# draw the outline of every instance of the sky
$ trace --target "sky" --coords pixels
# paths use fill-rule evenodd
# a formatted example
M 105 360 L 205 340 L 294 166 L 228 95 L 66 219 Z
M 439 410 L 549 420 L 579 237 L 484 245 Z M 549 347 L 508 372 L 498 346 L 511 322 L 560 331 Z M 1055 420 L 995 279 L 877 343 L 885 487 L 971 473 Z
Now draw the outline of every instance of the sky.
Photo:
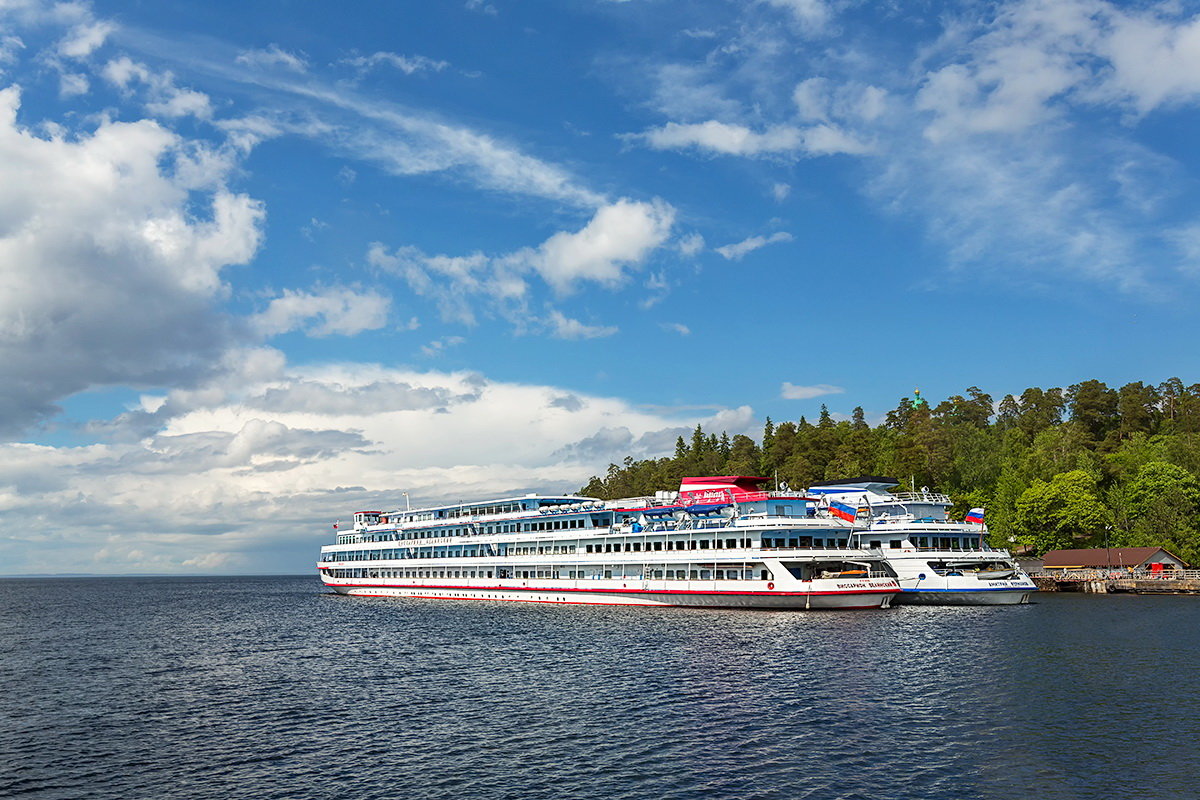
M 1196 381 L 1200 268 L 1200 3 L 854 1 L 850 0 L 468 0 L 323 4 L 263 0 L 154 3 L 0 1 L 0 574 L 295 573 L 310 571 L 335 522 L 356 511 L 515 495 L 573 492 L 615 460 L 666 455 L 693 427 L 759 436 L 764 422 L 862 409 L 876 422 L 917 386 L 932 403 L 974 385 L 994 396 L 1079 382 Z

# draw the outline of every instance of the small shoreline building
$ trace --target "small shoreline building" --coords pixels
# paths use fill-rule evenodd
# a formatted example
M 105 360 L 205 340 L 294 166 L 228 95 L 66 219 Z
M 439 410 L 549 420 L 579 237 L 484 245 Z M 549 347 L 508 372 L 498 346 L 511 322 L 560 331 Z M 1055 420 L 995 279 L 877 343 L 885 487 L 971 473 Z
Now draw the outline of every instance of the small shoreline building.
M 1043 556 L 1041 568 L 1046 574 L 1074 570 L 1113 570 L 1161 573 L 1187 568 L 1187 564 L 1161 547 L 1125 547 L 1121 548 L 1102 548 L 1070 549 L 1049 551 Z

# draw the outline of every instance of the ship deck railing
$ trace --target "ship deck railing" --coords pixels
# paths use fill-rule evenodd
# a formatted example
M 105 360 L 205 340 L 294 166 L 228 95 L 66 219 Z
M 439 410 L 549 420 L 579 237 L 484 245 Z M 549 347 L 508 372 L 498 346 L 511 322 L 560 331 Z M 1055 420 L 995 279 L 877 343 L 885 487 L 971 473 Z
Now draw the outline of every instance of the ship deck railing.
M 693 549 L 671 551 L 659 550 L 647 550 L 612 552 L 558 552 L 512 553 L 440 556 L 433 558 L 384 558 L 344 559 L 338 558 L 339 552 L 324 552 L 318 563 L 373 563 L 398 561 L 407 563 L 426 564 L 433 562 L 466 560 L 484 563 L 495 563 L 502 560 L 506 563 L 533 560 L 557 559 L 583 564 L 595 563 L 616 555 L 622 556 L 621 562 L 633 560 L 654 561 L 661 560 L 664 554 L 672 554 L 677 558 L 694 559 L 701 554 L 707 555 L 706 561 L 721 560 L 751 560 L 764 554 L 774 555 L 778 553 L 804 551 L 806 556 L 815 551 L 850 552 L 873 561 L 881 557 L 878 553 L 856 546 L 798 544 L 779 547 L 772 546 Z
M 886 500 L 891 501 L 893 500 L 905 503 L 911 503 L 952 504 L 951 499 L 945 494 L 921 491 L 923 492 L 910 492 L 894 493 Z
M 1065 569 L 1041 570 L 1030 574 L 1035 577 L 1046 578 L 1064 582 L 1071 582 L 1101 580 L 1200 580 L 1200 569 L 1166 569 L 1159 571 L 1135 569 L 1114 565 L 1110 568 L 1096 569 Z
M 982 546 L 958 547 L 919 547 L 915 546 L 903 549 L 907 551 L 914 551 L 922 553 L 944 552 L 963 553 L 986 553 L 990 555 L 1002 555 L 1006 557 L 1011 557 L 1010 553 L 1006 549 L 993 547 L 986 544 Z M 894 548 L 873 548 L 887 551 Z

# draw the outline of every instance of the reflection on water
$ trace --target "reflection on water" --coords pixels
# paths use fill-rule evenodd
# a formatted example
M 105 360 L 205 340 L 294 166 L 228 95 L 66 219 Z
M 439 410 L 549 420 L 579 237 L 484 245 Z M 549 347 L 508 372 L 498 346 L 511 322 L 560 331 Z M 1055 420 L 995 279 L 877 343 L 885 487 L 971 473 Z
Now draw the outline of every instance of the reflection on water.
M 311 578 L 0 580 L 0 672 L 8 702 L 0 726 L 0 796 L 40 798 L 748 798 L 1112 798 L 1192 798 L 1200 775 L 1194 743 L 1200 733 L 1199 599 L 1041 595 L 1034 605 L 990 608 L 909 606 L 890 610 L 812 613 L 367 599 L 325 595 Z

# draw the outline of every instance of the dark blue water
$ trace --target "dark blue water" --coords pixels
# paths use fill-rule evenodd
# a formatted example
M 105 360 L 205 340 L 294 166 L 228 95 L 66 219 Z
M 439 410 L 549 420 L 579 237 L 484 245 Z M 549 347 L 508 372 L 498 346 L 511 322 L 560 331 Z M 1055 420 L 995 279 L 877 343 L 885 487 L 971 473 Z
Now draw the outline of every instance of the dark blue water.
M 506 798 L 762 798 L 925 798 L 1194 798 L 1200 796 L 1200 598 L 1043 595 L 1034 605 L 1005 608 L 907 608 L 869 612 L 753 612 L 361 599 L 325 595 L 313 578 L 0 580 L 0 674 L 5 698 L 0 723 L 0 798 Z

